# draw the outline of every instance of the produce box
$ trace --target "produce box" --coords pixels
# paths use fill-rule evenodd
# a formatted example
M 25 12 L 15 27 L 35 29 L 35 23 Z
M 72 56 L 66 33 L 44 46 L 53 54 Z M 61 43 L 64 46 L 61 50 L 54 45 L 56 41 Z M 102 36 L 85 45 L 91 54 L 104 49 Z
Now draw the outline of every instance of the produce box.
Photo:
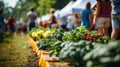
M 54 56 L 49 57 L 51 56 L 49 56 L 49 52 L 41 50 L 38 52 L 40 52 L 39 57 L 39 66 L 44 67 L 71 67 L 68 65 L 70 64 L 66 62 L 62 63 L 60 62 L 58 57 Z
M 28 38 L 28 40 L 34 52 L 35 51 L 37 54 L 38 52 L 38 48 L 35 41 L 29 36 L 27 36 Z
M 45 67 L 72 67 L 68 64 L 70 63 L 64 62 L 65 63 L 55 62 L 46 62 L 46 63 Z

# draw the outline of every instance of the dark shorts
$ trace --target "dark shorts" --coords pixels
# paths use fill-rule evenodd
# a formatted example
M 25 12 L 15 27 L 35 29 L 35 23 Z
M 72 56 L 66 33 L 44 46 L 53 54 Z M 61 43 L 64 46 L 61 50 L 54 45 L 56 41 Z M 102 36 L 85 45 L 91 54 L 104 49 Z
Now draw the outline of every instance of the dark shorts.
M 112 28 L 115 29 L 119 28 L 120 30 L 120 15 L 112 15 Z
M 30 22 L 29 25 L 29 30 L 30 30 L 35 27 L 35 22 Z
M 11 25 L 10 24 L 9 29 L 13 32 L 15 32 L 15 26 Z
M 5 24 L 4 26 L 3 22 L 0 22 L 0 28 L 4 28 Z
M 27 27 L 22 29 L 25 34 L 27 31 Z
M 64 29 L 67 29 L 66 25 L 62 25 L 60 26 Z

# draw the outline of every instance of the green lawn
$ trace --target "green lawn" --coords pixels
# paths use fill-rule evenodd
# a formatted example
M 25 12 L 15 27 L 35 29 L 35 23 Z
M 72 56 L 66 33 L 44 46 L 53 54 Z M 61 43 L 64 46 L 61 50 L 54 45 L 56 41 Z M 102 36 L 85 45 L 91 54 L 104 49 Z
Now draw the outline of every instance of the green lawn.
M 33 64 L 31 63 L 30 62 L 31 57 L 30 59 L 30 57 L 35 55 L 32 54 L 35 54 L 30 47 L 30 46 L 27 40 L 27 36 L 26 35 L 20 36 L 13 35 L 15 36 L 6 37 L 4 40 L 4 42 L 0 43 L 0 67 L 2 66 L 3 67 L 26 67 L 30 64 Z M 33 59 L 36 57 L 31 58 Z M 38 60 L 33 60 L 36 61 Z

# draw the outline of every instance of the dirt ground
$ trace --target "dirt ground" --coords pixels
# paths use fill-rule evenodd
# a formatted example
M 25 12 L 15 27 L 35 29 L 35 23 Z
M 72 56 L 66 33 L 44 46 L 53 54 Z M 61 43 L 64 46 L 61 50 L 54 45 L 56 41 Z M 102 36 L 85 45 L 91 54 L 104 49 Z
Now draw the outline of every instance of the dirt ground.
M 13 36 L 6 36 L 3 42 L 1 43 L 0 44 L 0 67 L 39 67 L 38 62 L 38 58 L 35 52 L 33 52 L 31 47 L 29 43 L 28 44 L 27 36 L 25 35 L 19 36 L 15 35 Z

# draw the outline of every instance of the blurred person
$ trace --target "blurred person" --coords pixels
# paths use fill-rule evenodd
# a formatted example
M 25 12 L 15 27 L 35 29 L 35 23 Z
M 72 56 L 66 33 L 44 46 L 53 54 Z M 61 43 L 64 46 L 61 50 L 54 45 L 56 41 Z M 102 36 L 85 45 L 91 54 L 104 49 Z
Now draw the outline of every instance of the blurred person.
M 82 22 L 81 20 L 81 26 L 85 26 L 89 31 L 91 30 L 93 25 L 92 26 L 93 18 L 93 13 L 91 9 L 91 5 L 90 2 L 88 2 L 86 3 L 86 7 L 83 11 L 82 9 L 81 16 L 82 20 L 81 18 Z
M 22 33 L 22 28 L 23 24 L 22 19 L 18 19 L 16 22 L 16 31 L 17 35 L 21 35 Z
M 75 28 L 79 26 L 80 26 L 81 20 L 80 14 L 74 14 L 74 26 Z
M 26 19 L 28 20 L 28 24 L 29 28 L 28 26 L 29 30 L 30 30 L 36 26 L 35 23 L 36 17 L 37 19 L 37 14 L 34 10 L 34 8 L 31 8 L 29 12 L 27 14 L 27 18 Z
M 40 20 L 39 26 L 43 26 L 43 22 Z
M 51 13 L 50 17 L 50 21 L 49 25 L 50 23 L 50 28 L 54 27 L 57 28 L 58 28 L 58 24 L 55 16 L 54 17 L 55 9 L 51 8 L 53 9 L 50 9 L 50 15 Z
M 108 35 L 108 29 L 110 25 L 111 9 L 111 4 L 110 0 L 97 0 L 96 7 L 96 13 L 94 19 L 94 23 L 93 23 L 96 27 L 98 31 L 101 35 Z
M 60 27 L 64 29 L 65 32 L 67 29 L 67 17 L 66 16 L 61 18 L 60 19 Z
M 23 23 L 22 28 L 22 32 L 25 34 L 27 34 L 27 30 L 28 24 L 27 23 Z
M 71 14 L 69 17 L 68 15 L 67 22 L 67 30 L 70 31 L 74 29 L 74 23 L 73 25 L 74 19 L 74 18 Z
M 4 34 L 5 26 L 3 14 L 3 9 L 4 8 L 0 7 L 0 42 L 2 42 L 4 38 Z
M 112 32 L 111 37 L 112 39 L 116 39 L 117 41 L 118 37 L 119 35 L 120 37 L 120 0 L 111 0 L 112 6 L 112 18 L 111 16 L 112 22 Z
M 14 34 L 15 30 L 15 23 L 16 25 L 15 19 L 11 16 L 10 16 L 7 21 L 8 29 L 9 32 L 12 36 Z
M 3 13 L 3 9 L 4 8 L 0 7 L 0 29 L 3 29 L 4 31 L 5 27 L 4 18 Z

